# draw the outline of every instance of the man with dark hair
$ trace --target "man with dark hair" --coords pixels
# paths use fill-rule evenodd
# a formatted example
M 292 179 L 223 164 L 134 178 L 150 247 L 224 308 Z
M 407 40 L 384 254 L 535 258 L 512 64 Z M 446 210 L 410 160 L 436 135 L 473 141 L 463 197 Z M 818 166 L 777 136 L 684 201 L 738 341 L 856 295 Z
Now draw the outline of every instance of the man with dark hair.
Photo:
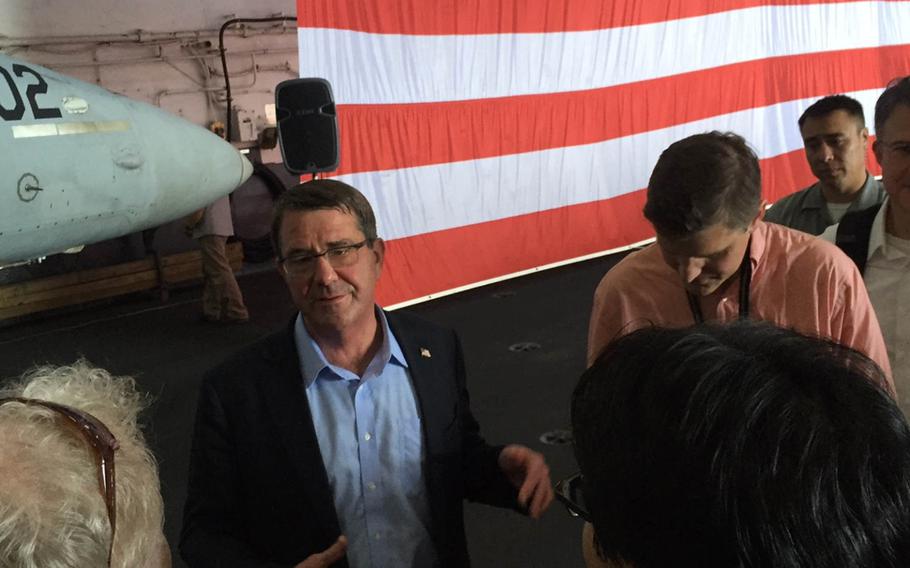
M 854 99 L 845 95 L 834 95 L 822 98 L 807 108 L 798 121 L 808 163 L 818 182 L 807 188 L 776 201 L 766 214 L 766 220 L 816 235 L 822 234 L 825 228 L 838 222 L 848 212 L 861 211 L 880 204 L 886 196 L 881 183 L 868 173 L 865 164 L 868 136 L 862 105 Z
M 674 143 L 662 153 L 649 181 L 644 214 L 655 227 L 657 243 L 626 257 L 606 274 L 596 289 L 589 330 L 588 363 L 592 363 L 604 346 L 618 335 L 646 325 L 683 327 L 706 320 L 728 321 L 739 318 L 765 320 L 812 335 L 826 337 L 867 354 L 891 374 L 879 326 L 857 268 L 836 247 L 804 233 L 762 221 L 761 181 L 757 157 L 739 135 L 715 132 L 695 135 Z
M 829 227 L 823 235 L 824 239 L 836 243 L 853 258 L 862 272 L 873 305 L 878 316 L 894 374 L 894 380 L 903 411 L 910 417 L 910 76 L 893 81 L 878 99 L 875 110 L 876 140 L 873 145 L 873 151 L 882 169 L 884 186 L 888 196 L 883 205 L 845 216 L 839 225 Z
M 594 548 L 610 565 L 634 568 L 697 567 L 905 568 L 910 560 L 910 427 L 887 392 L 877 386 L 885 380 L 881 369 L 863 355 L 832 342 L 804 336 L 757 321 L 705 325 L 684 329 L 643 328 L 610 344 L 579 381 L 572 398 L 572 426 L 583 504 L 573 500 L 573 510 L 585 512 L 596 536 Z
M 375 305 L 374 290 L 384 262 L 385 244 L 377 236 L 375 216 L 366 198 L 354 188 L 338 180 L 314 180 L 291 189 L 278 200 L 273 227 L 280 270 L 299 313 L 288 328 L 252 346 L 209 373 L 201 387 L 180 552 L 191 567 L 249 567 L 253 566 L 458 567 L 469 566 L 462 509 L 465 498 L 499 506 L 520 508 L 536 519 L 553 500 L 548 471 L 542 455 L 521 445 L 493 446 L 486 443 L 470 410 L 461 346 L 456 334 L 406 313 L 385 311 Z

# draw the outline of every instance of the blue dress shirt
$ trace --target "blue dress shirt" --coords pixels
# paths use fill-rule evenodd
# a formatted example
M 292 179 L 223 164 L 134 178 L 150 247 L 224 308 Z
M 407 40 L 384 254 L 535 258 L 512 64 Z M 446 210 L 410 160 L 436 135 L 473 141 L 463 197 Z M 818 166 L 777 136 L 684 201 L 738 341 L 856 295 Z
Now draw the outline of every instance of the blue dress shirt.
M 295 338 L 307 397 L 342 532 L 349 540 L 347 555 L 351 568 L 432 567 L 438 564 L 429 531 L 430 516 L 423 473 L 423 440 L 419 413 L 406 361 L 382 311 L 377 307 L 376 311 L 383 334 L 382 344 L 361 378 L 351 371 L 330 364 L 304 325 L 302 316 L 298 316 L 295 327 Z

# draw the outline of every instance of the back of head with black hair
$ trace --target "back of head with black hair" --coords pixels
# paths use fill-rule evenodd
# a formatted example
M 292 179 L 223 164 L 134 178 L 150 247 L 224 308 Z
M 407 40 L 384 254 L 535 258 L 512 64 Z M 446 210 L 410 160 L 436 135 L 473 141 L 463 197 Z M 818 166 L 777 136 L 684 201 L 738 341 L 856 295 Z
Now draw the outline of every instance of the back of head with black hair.
M 747 229 L 758 213 L 761 200 L 761 176 L 757 157 L 741 136 L 733 133 L 709 132 L 688 137 L 672 144 L 661 154 L 649 180 L 644 215 L 661 235 L 672 238 L 684 237 L 719 223 L 731 229 Z
M 806 109 L 798 119 L 798 125 L 801 129 L 806 120 L 810 118 L 822 118 L 838 110 L 842 110 L 855 119 L 859 130 L 865 127 L 865 120 L 863 108 L 860 102 L 853 98 L 842 94 L 837 94 L 824 97 L 816 101 Z
M 865 356 L 842 346 L 759 323 L 744 322 L 725 325 L 709 324 L 681 330 L 642 329 L 614 341 L 582 376 L 571 401 L 576 456 L 585 480 L 583 490 L 602 555 L 611 561 L 626 561 L 636 568 L 697 567 L 910 567 L 910 428 L 895 403 L 879 385 L 885 382 L 880 369 Z

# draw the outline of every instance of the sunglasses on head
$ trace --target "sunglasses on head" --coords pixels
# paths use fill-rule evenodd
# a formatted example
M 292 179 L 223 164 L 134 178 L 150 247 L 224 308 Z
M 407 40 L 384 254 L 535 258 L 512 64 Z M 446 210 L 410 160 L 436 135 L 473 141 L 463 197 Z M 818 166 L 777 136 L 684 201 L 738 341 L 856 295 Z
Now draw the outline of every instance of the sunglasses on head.
M 92 448 L 96 461 L 100 491 L 104 497 L 111 530 L 111 539 L 108 554 L 108 566 L 110 566 L 116 523 L 116 494 L 114 454 L 119 447 L 117 440 L 106 426 L 93 415 L 71 407 L 47 401 L 17 397 L 0 398 L 0 405 L 10 402 L 16 402 L 29 406 L 38 406 L 49 409 L 66 419 L 66 423 L 77 429 L 83 438 Z

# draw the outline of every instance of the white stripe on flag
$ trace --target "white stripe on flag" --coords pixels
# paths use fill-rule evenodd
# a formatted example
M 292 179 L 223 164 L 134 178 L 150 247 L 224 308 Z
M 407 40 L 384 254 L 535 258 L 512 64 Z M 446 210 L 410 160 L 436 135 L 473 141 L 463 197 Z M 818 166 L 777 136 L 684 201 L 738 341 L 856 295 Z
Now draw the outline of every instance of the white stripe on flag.
M 425 36 L 363 33 L 349 30 L 300 28 L 298 36 L 301 59 L 300 75 L 326 78 L 332 83 L 337 102 L 347 104 L 411 103 L 478 99 L 593 89 L 772 57 L 910 43 L 910 2 L 882 1 L 751 8 L 653 24 L 593 31 L 556 33 Z
M 733 131 L 743 135 L 755 149 L 760 160 L 803 148 L 796 119 L 814 99 L 806 99 L 742 111 L 598 143 L 507 156 L 401 169 L 343 175 L 338 178 L 360 189 L 373 205 L 377 214 L 380 237 L 394 239 L 615 197 L 644 188 L 660 153 L 673 142 L 690 135 L 711 130 Z M 850 93 L 871 111 L 880 89 Z M 780 130 L 780 124 L 789 126 Z

